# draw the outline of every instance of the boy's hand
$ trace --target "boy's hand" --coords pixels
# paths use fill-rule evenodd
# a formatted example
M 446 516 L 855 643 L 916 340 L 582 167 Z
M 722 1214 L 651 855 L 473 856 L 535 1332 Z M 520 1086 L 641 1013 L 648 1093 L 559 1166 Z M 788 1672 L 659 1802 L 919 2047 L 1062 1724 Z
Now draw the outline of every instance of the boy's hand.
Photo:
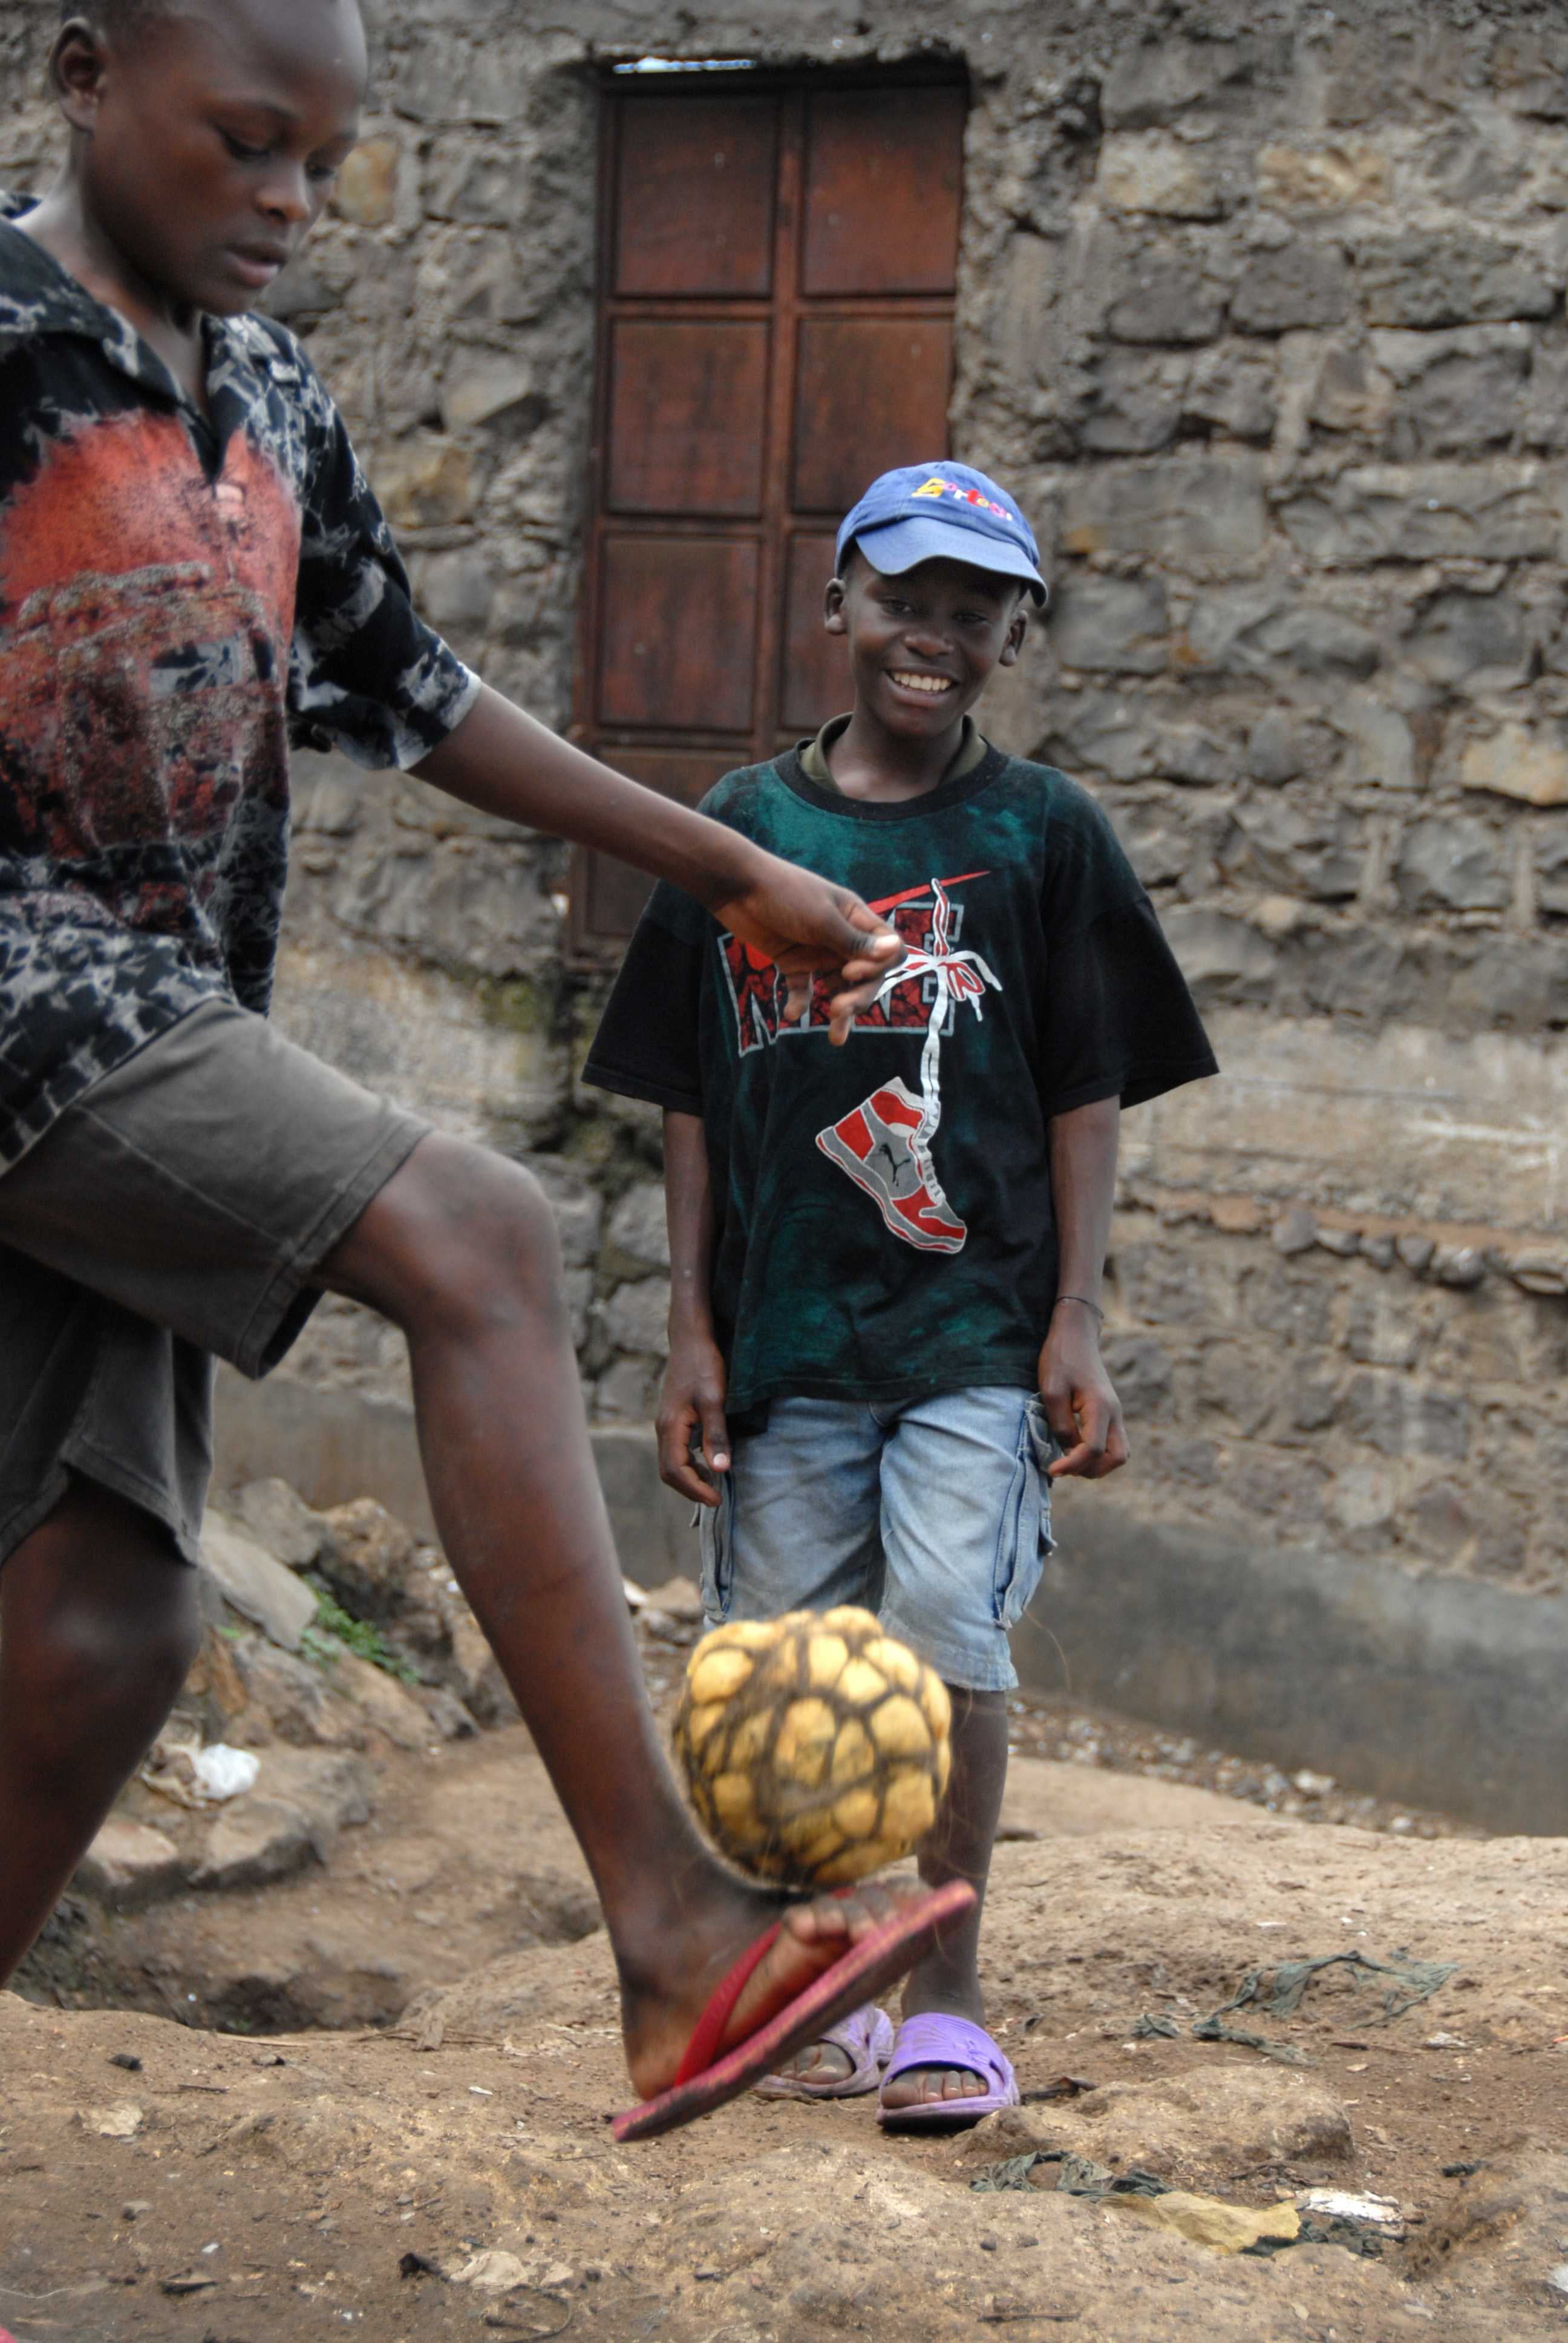
M 1096 1323 L 1085 1308 L 1064 1298 L 1055 1313 L 1039 1359 L 1039 1385 L 1049 1425 L 1067 1452 L 1048 1468 L 1048 1477 L 1077 1476 L 1096 1479 L 1105 1477 L 1128 1462 L 1129 1453 L 1121 1404 L 1100 1355 Z
M 793 1022 L 802 1017 L 809 1002 L 813 978 L 819 972 L 839 982 L 829 1004 L 829 1039 L 836 1046 L 845 1043 L 856 1015 L 870 1005 L 890 970 L 906 956 L 904 942 L 851 891 L 771 858 L 767 875 L 743 894 L 715 908 L 715 916 L 744 942 L 763 954 L 783 971 L 789 983 L 785 1016 Z
M 709 1475 L 729 1471 L 730 1459 L 724 1410 L 726 1378 L 722 1353 L 711 1335 L 691 1333 L 674 1340 L 663 1382 L 656 1421 L 659 1468 L 662 1481 L 681 1494 L 710 1508 L 720 1503 L 718 1489 L 699 1470 L 692 1454 L 693 1435 L 699 1433 L 701 1455 Z

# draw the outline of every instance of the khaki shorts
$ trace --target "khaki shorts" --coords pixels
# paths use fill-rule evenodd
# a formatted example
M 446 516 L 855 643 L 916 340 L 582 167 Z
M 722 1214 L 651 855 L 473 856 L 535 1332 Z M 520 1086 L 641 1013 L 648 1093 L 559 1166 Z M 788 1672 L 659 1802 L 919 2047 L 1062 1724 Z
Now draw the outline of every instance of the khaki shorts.
M 130 1500 L 166 1526 L 183 1558 L 194 1563 L 210 1467 L 213 1355 L 257 1378 L 283 1357 L 321 1296 L 312 1275 L 428 1128 L 278 1036 L 259 1017 L 216 1001 L 195 1010 L 90 1089 L 0 1181 L 0 1562 L 46 1516 L 76 1473 Z

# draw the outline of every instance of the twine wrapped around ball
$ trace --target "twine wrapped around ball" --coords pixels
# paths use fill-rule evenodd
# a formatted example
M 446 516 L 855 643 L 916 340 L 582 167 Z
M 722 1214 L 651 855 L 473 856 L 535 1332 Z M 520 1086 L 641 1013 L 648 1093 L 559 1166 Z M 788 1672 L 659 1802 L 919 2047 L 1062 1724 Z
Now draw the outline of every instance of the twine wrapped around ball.
M 906 1855 L 930 1830 L 949 1778 L 950 1703 L 937 1675 L 863 1609 L 843 1605 L 822 1614 L 797 1611 L 769 1622 L 733 1622 L 707 1634 L 691 1654 L 673 1741 L 699 1816 L 723 1854 L 754 1875 L 802 1885 L 834 1886 L 859 1879 Z

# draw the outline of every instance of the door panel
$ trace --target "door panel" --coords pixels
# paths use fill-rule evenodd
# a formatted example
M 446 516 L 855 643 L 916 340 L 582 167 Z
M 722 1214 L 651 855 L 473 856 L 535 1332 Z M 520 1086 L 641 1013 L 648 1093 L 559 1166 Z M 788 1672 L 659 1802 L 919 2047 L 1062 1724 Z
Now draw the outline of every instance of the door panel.
M 639 536 L 611 537 L 604 543 L 601 592 L 604 618 L 598 717 L 608 726 L 745 732 L 751 728 L 759 548 L 755 539 Z
M 787 577 L 783 673 L 779 711 L 780 726 L 795 735 L 817 731 L 830 717 L 849 709 L 853 695 L 845 639 L 826 634 L 823 628 L 823 597 L 826 585 L 834 573 L 834 537 L 796 533 L 789 541 Z
M 815 94 L 809 103 L 801 284 L 804 294 L 952 294 L 956 278 L 965 93 L 950 85 L 920 89 L 872 89 Z
M 607 504 L 615 511 L 756 518 L 761 510 L 769 338 L 766 322 L 640 319 L 616 320 L 610 344 L 612 375 Z
M 846 646 L 821 631 L 821 604 L 838 521 L 879 469 L 945 457 L 966 86 L 914 68 L 891 82 L 770 73 L 691 77 L 629 76 L 608 93 L 602 189 L 596 404 L 574 732 L 586 749 L 671 796 L 696 797 L 724 771 L 762 759 L 851 704 Z M 615 956 L 646 898 L 648 881 L 606 857 L 579 850 L 571 877 L 570 947 L 582 960 Z
M 952 363 L 950 324 L 939 318 L 807 317 L 799 327 L 792 501 L 797 510 L 843 515 L 881 470 L 940 458 L 948 452 L 947 417 Z
M 615 287 L 621 296 L 716 295 L 767 297 L 771 287 L 779 101 L 775 96 L 664 97 L 619 106 Z

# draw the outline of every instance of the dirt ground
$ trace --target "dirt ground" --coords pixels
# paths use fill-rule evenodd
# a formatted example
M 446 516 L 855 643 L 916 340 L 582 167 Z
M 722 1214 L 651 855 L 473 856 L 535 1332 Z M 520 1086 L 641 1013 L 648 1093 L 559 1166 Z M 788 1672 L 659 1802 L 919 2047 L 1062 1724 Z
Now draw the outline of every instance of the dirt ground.
M 231 1618 L 194 1673 L 186 1709 L 258 1755 L 256 1786 L 220 1808 L 184 1808 L 145 1780 L 126 1790 L 115 1822 L 154 1846 L 155 1868 L 117 1898 L 86 1867 L 0 2011 L 0 2343 L 297 2343 L 347 2329 L 389 2343 L 567 2333 L 669 2343 L 901 2343 L 1008 2329 L 1117 2343 L 1300 2343 L 1415 2336 L 1513 2343 L 1568 2322 L 1567 1843 L 1470 1838 L 1449 1825 L 1038 1695 L 1014 1704 L 1013 1759 L 982 1954 L 992 2026 L 1017 2066 L 1025 2104 L 959 2137 L 885 2138 L 869 2100 L 805 2107 L 748 2099 L 667 2140 L 618 2151 L 605 2119 L 627 2100 L 612 1966 L 585 1868 L 525 1730 L 427 1703 L 351 1658 L 307 1665 Z M 1113 2184 L 1191 2192 L 1245 2213 L 1324 2186 L 1389 2199 L 1378 2229 L 1316 2228 L 1276 2252 L 1222 2253 L 1168 2227 L 1184 2198 L 1071 2191 Z M 1251 2042 L 1193 2036 L 1255 1970 L 1265 1999 L 1282 1962 L 1346 1953 L 1442 1965 L 1435 1992 L 1390 2018 L 1386 1974 L 1332 1961 L 1279 2019 L 1252 2000 L 1221 2021 Z M 696 1624 L 648 1604 L 637 1629 L 651 1692 L 667 1715 Z
M 1568 2306 L 1551 2277 L 1568 2258 L 1568 1982 L 1563 1962 L 1568 1849 L 1562 1842 L 1406 1838 L 1312 1826 L 1187 1787 L 1070 1765 L 1020 1761 L 1009 1805 L 1010 1842 L 1000 1847 L 984 1952 L 993 2024 L 1018 2067 L 1027 2104 L 959 2139 L 883 2138 L 869 2101 L 801 2108 L 749 2099 L 667 2140 L 618 2151 L 603 2119 L 627 2098 L 604 1935 L 510 1950 L 417 1996 L 395 2033 L 227 2036 L 135 2011 L 64 2011 L 0 1996 L 0 2324 L 22 2343 L 283 2343 L 356 2328 L 383 2343 L 489 2333 L 748 2343 L 976 2335 L 993 2327 L 1132 2343 L 1181 2334 L 1251 2343 L 1415 2335 L 1503 2342 L 1563 2328 Z M 317 1896 L 314 1926 L 371 1968 L 397 1941 L 397 1914 L 437 1938 L 476 1835 L 452 1826 L 484 1804 L 486 1849 L 516 1845 L 512 1879 L 549 1875 L 565 1896 L 581 1875 L 540 1769 L 512 1733 L 447 1749 L 423 1815 L 428 1877 L 387 1868 L 367 1837 L 326 1896 L 305 1877 L 271 1898 Z M 970 2182 L 1030 2149 L 1070 2153 L 1248 2206 L 1326 2184 L 1396 2198 L 1405 2232 L 1374 2258 L 1327 2242 L 1231 2257 L 1052 2185 L 1061 2164 L 1036 2164 L 1020 2188 L 981 2194 Z M 1342 1963 L 1312 1981 L 1292 2019 L 1232 2018 L 1303 2064 L 1187 2032 L 1261 1963 L 1353 1949 L 1382 1959 L 1400 1949 L 1455 1966 L 1433 1996 L 1392 2021 Z M 1041 2097 L 1063 2075 L 1092 2087 L 1068 2099 Z M 502 1883 L 498 1926 L 516 1924 L 516 1888 Z M 1139 2039 L 1146 2016 L 1183 2030 Z M 226 1926 L 249 1933 L 230 1896 Z

